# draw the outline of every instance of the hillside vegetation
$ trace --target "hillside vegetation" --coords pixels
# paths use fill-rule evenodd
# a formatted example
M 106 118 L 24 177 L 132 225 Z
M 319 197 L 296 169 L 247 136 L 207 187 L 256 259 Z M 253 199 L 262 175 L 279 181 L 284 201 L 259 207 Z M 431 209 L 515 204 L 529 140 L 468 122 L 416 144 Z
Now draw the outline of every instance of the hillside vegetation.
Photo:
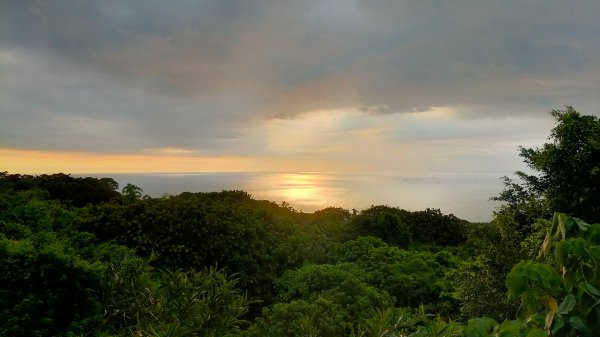
M 356 213 L 334 206 L 312 213 L 297 212 L 288 205 L 256 200 L 244 191 L 191 193 L 155 198 L 144 196 L 142 188 L 128 184 L 121 189 L 112 178 L 76 178 L 63 174 L 34 176 L 0 173 L 0 336 L 269 336 L 380 337 L 406 336 L 527 337 L 550 336 L 598 336 L 600 321 L 600 120 L 568 108 L 551 112 L 557 123 L 550 136 L 550 142 L 537 149 L 520 148 L 520 154 L 535 174 L 516 172 L 515 179 L 504 177 L 505 189 L 494 198 L 503 202 L 491 223 L 471 223 L 433 209 L 413 212 L 390 206 L 374 206 Z

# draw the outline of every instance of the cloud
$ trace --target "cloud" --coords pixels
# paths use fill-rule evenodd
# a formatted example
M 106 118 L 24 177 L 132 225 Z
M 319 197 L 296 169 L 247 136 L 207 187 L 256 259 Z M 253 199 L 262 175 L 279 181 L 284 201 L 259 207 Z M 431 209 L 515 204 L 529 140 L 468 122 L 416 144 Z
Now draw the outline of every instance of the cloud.
M 153 151 L 182 156 L 177 149 L 205 155 L 264 156 L 300 155 L 324 162 L 326 155 L 347 164 L 354 159 L 392 165 L 427 166 L 389 159 L 388 152 L 420 161 L 418 152 L 439 146 L 459 160 L 461 156 L 480 156 L 495 150 L 504 137 L 514 143 L 533 141 L 517 120 L 547 120 L 547 111 L 569 104 L 588 114 L 600 111 L 597 94 L 600 90 L 600 23 L 596 18 L 600 5 L 597 0 L 557 1 L 505 1 L 492 3 L 469 0 L 446 2 L 430 0 L 376 1 L 198 1 L 178 0 L 167 3 L 137 0 L 77 1 L 20 1 L 0 2 L 0 118 L 0 143 L 8 148 L 126 154 Z M 491 146 L 471 149 L 466 144 L 491 142 Z M 538 132 L 535 123 L 524 122 Z
M 51 4 L 37 0 L 6 4 L 6 32 L 3 37 L 9 44 L 56 56 L 72 64 L 98 71 L 117 81 L 153 92 L 176 96 L 204 98 L 219 95 L 242 97 L 258 104 L 248 112 L 266 114 L 295 113 L 322 108 L 337 108 L 347 106 L 387 106 L 392 111 L 405 111 L 428 106 L 513 103 L 540 106 L 539 101 L 553 106 L 564 103 L 565 96 L 592 104 L 590 96 L 600 85 L 587 71 L 599 67 L 600 42 L 596 39 L 600 26 L 594 15 L 600 8 L 595 0 L 567 4 L 559 1 L 537 2 L 512 1 L 492 4 L 469 1 L 459 1 L 447 4 L 436 1 L 371 1 L 293 2 L 185 1 L 169 4 L 128 1 L 84 2 L 61 1 Z M 565 83 L 565 77 L 575 80 Z
M 231 97 L 213 97 L 203 100 L 192 100 L 164 95 L 150 94 L 139 88 L 112 81 L 110 77 L 99 76 L 93 72 L 77 70 L 52 62 L 38 55 L 25 53 L 22 49 L 0 50 L 0 70 L 4 74 L 0 83 L 0 98 L 3 103 L 0 110 L 3 122 L 0 126 L 0 140 L 4 146 L 25 149 L 33 149 L 122 153 L 137 151 L 147 148 L 174 147 L 202 149 L 204 154 L 216 154 L 231 147 L 251 116 L 243 116 L 242 112 L 248 105 L 245 101 Z
M 386 114 L 391 113 L 393 112 L 388 105 L 377 105 L 365 106 L 367 105 L 359 107 L 359 111 L 370 114 Z
M 142 152 L 150 154 L 175 155 L 190 155 L 196 153 L 196 151 L 191 149 L 179 148 L 165 147 L 167 148 L 158 148 L 144 149 Z

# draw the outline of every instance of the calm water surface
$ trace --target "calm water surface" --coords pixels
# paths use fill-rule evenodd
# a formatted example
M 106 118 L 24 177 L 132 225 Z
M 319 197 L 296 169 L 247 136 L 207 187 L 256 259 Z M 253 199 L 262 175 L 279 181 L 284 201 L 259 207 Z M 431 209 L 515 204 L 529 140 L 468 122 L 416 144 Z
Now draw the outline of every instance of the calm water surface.
M 105 174 L 92 176 L 99 177 L 107 176 L 114 178 L 122 188 L 128 182 L 143 188 L 145 194 L 156 197 L 166 194 L 176 195 L 183 192 L 203 192 L 227 190 L 246 190 L 256 199 L 266 199 L 280 203 L 284 201 L 296 209 L 306 212 L 311 212 L 330 206 L 361 210 L 372 205 L 388 205 L 410 210 L 422 210 L 428 207 L 441 209 L 445 213 L 452 213 L 461 218 L 473 221 L 488 221 L 492 219 L 493 211 L 499 204 L 488 199 L 503 190 L 499 174 L 449 173 L 432 175 L 410 176 L 394 173 L 363 174 L 359 173 L 343 173 L 300 172 L 296 173 L 196 173 L 184 174 L 180 173 L 166 174 Z

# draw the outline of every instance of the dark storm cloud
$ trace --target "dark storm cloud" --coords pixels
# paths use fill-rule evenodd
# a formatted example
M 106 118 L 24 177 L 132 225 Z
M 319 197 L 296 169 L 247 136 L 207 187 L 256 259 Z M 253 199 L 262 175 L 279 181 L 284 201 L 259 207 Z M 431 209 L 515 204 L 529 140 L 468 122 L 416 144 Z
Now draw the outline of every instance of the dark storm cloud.
M 432 106 L 463 107 L 471 117 L 482 117 L 542 113 L 569 103 L 590 114 L 600 109 L 596 94 L 600 91 L 600 20 L 600 2 L 595 0 L 457 1 L 227 1 L 114 1 L 5 1 L 0 4 L 0 86 L 2 93 L 0 140 L 3 146 L 101 151 L 130 151 L 143 148 L 175 147 L 247 153 L 261 141 L 231 142 L 247 134 L 256 121 L 267 117 L 290 118 L 310 110 L 353 107 L 368 114 L 427 111 Z

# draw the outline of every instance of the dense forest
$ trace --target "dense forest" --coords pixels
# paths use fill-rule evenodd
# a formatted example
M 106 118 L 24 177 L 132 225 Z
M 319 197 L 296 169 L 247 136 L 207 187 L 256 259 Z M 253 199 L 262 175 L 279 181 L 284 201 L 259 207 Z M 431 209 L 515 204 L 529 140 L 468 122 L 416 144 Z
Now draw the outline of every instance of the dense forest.
M 336 337 L 449 336 L 483 337 L 490 336 L 598 336 L 600 317 L 600 120 L 568 108 L 551 112 L 556 121 L 548 142 L 537 149 L 520 148 L 520 155 L 533 173 L 516 172 L 514 178 L 504 177 L 505 189 L 493 198 L 502 202 L 491 223 L 471 223 L 433 209 L 411 211 L 389 206 L 373 206 L 360 212 L 331 207 L 312 213 L 300 213 L 288 205 L 259 200 L 242 191 L 191 193 L 155 198 L 144 195 L 140 187 L 128 184 L 122 188 L 111 178 L 77 178 L 64 174 L 32 176 L 0 172 L 0 336 L 274 336 Z

